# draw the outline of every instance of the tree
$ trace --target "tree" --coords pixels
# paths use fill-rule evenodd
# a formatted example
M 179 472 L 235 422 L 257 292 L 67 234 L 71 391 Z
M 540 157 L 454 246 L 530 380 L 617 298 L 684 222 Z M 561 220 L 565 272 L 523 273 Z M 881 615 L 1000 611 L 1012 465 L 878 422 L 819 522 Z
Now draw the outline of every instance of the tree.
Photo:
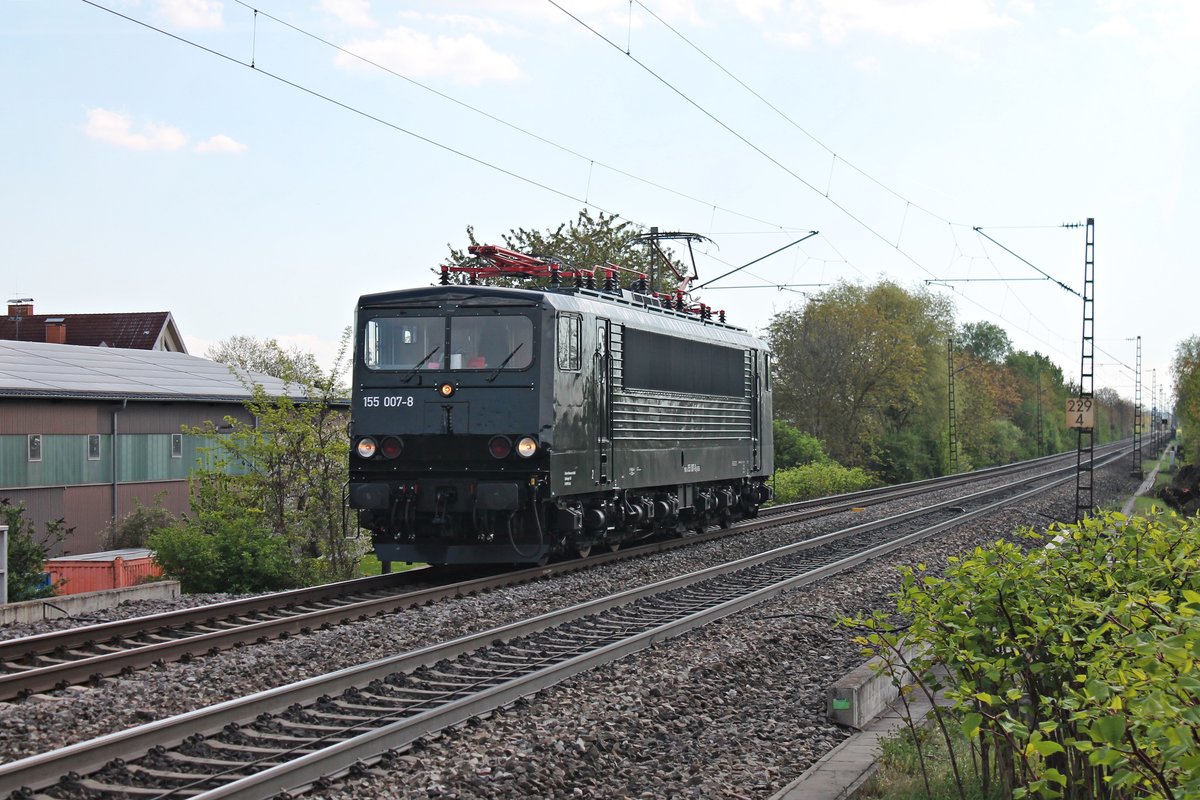
M 1171 370 L 1174 381 L 1174 392 L 1176 400 L 1176 412 L 1185 440 L 1187 457 L 1192 461 L 1196 461 L 1196 436 L 1194 432 L 1200 424 L 1200 336 L 1192 336 L 1178 344 Z
M 675 288 L 674 276 L 664 268 L 662 258 L 635 239 L 641 232 L 636 224 L 602 212 L 594 218 L 585 207 L 580 211 L 577 219 L 545 232 L 523 228 L 512 229 L 501 237 L 506 248 L 531 255 L 558 259 L 569 268 L 591 270 L 610 263 L 651 276 L 651 289 L 669 291 Z M 468 265 L 476 262 L 476 258 L 465 250 L 448 245 L 452 264 Z M 669 250 L 665 250 L 675 268 L 682 273 L 691 270 L 671 254 Z M 470 245 L 478 244 L 473 226 L 467 226 L 466 233 Z M 512 285 L 523 285 L 519 279 L 505 281 Z
M 767 336 L 775 355 L 775 405 L 780 415 L 825 443 L 831 456 L 840 463 L 855 466 L 868 464 L 884 436 L 910 425 L 915 414 L 943 419 L 940 398 L 935 406 L 933 388 L 945 379 L 930 376 L 945 371 L 945 341 L 952 327 L 951 307 L 943 298 L 924 292 L 910 293 L 892 282 L 883 281 L 869 288 L 842 283 L 812 298 L 803 308 L 781 312 L 770 323 Z
M 1006 331 L 994 323 L 982 322 L 966 323 L 961 326 L 956 336 L 957 347 L 962 351 L 969 353 L 979 360 L 987 363 L 1002 364 L 1012 351 L 1012 345 Z
M 111 522 L 101 536 L 102 545 L 106 550 L 147 547 L 152 535 L 164 529 L 178 527 L 182 521 L 180 517 L 163 508 L 161 503 L 167 492 L 162 492 L 155 499 L 154 505 L 150 507 L 144 506 L 139 499 L 134 498 L 135 509 L 115 522 Z
M 1062 412 L 1067 393 L 1061 368 L 1040 352 L 1013 351 L 1007 358 L 1005 363 L 1016 393 L 1020 399 L 1011 419 L 1028 437 L 1027 457 L 1040 456 L 1062 451 L 1066 445 L 1068 432 Z
M 250 385 L 251 397 L 245 404 L 255 420 L 250 424 L 231 416 L 223 421 L 231 430 L 221 434 L 213 421 L 190 432 L 211 438 L 204 460 L 192 474 L 192 517 L 202 522 L 201 533 L 228 533 L 234 540 L 256 541 L 252 535 L 258 526 L 289 543 L 297 559 L 309 559 L 323 577 L 342 578 L 352 576 L 362 547 L 347 539 L 342 491 L 348 479 L 349 443 L 345 433 L 348 419 L 341 377 L 349 346 L 349 329 L 345 332 L 337 360 L 328 373 L 284 372 L 289 390 L 279 396 L 269 395 L 261 385 Z
M 319 382 L 324 374 L 313 355 L 294 345 L 284 350 L 274 338 L 264 340 L 249 336 L 233 335 L 208 348 L 204 356 L 211 360 L 244 370 L 265 374 L 290 382 Z
M 46 555 L 50 546 L 63 540 L 73 530 L 64 527 L 63 519 L 47 522 L 43 532 L 39 535 L 33 523 L 25 518 L 24 504 L 14 504 L 7 498 L 0 498 L 0 523 L 8 526 L 7 594 L 9 603 L 51 596 L 55 587 L 41 583 Z

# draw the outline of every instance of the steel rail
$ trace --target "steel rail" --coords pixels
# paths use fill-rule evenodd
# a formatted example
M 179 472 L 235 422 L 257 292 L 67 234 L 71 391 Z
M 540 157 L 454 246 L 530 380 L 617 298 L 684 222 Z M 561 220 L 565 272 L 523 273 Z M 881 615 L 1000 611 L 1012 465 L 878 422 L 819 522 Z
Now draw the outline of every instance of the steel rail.
M 161 630 L 174 630 L 182 626 L 212 624 L 223 618 L 231 618 L 333 600 L 352 595 L 358 595 L 390 590 L 410 579 L 403 577 L 417 572 L 409 571 L 369 577 L 233 600 L 51 632 L 32 636 L 0 641 L 0 662 L 12 662 L 32 653 L 42 654 L 59 648 L 74 649 L 97 642 L 128 638 Z
M 344 622 L 365 619 L 421 605 L 686 546 L 932 491 L 994 478 L 1067 459 L 1068 453 L 966 474 L 773 507 L 761 517 L 730 527 L 678 539 L 653 542 L 591 557 L 403 593 L 392 592 L 362 600 L 339 602 L 347 597 L 399 588 L 429 575 L 429 570 L 404 572 L 257 597 L 0 642 L 0 661 L 15 661 L 14 653 L 28 660 L 50 662 L 0 674 L 0 699 L 10 699 L 96 681 L 162 663 L 298 634 Z M 77 651 L 95 642 L 150 633 L 166 641 L 122 643 L 118 651 L 84 655 Z M 305 611 L 304 605 L 331 602 L 332 606 Z M 170 624 L 194 626 L 189 632 L 170 628 Z M 274 616 L 261 620 L 243 619 L 260 613 Z
M 314 782 L 319 775 L 334 774 L 383 751 L 537 691 L 566 677 L 740 610 L 802 584 L 843 570 L 1007 505 L 1041 493 L 1072 479 L 1068 474 L 999 501 L 989 499 L 1012 488 L 999 487 L 818 536 L 738 560 L 630 590 L 440 644 L 259 693 L 0 766 L 0 785 L 39 788 L 52 784 L 69 769 L 79 773 L 96 772 L 115 759 L 132 758 L 156 746 L 174 747 L 197 735 L 212 736 L 229 725 L 371 683 L 397 673 L 411 673 L 420 667 L 477 651 L 495 642 L 527 636 L 651 597 L 734 574 L 808 551 L 846 542 L 971 500 L 982 506 L 900 535 L 848 556 L 833 554 L 834 560 L 757 589 L 736 600 L 719 601 L 714 607 L 638 634 L 599 653 L 576 656 L 486 693 L 370 732 L 204 792 L 200 797 L 266 797 Z M 1015 483 L 1022 486 L 1037 479 L 1025 478 Z

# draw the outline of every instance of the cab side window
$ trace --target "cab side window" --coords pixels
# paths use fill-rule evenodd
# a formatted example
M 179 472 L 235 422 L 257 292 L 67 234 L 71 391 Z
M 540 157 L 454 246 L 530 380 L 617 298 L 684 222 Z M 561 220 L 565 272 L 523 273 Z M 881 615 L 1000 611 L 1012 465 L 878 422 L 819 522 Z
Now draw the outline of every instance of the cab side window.
M 580 315 L 572 314 L 560 314 L 557 319 L 557 362 L 559 370 L 570 371 L 577 371 L 581 369 L 582 359 L 581 332 L 582 320 Z

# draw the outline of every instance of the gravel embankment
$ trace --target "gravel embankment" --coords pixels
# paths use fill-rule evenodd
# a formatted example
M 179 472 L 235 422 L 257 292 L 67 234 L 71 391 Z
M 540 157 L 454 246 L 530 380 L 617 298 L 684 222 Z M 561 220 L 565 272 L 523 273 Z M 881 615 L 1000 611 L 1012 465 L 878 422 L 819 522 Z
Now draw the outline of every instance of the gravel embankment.
M 518 794 L 553 797 L 765 796 L 780 788 L 847 734 L 824 720 L 824 687 L 862 660 L 849 632 L 831 625 L 837 616 L 889 606 L 887 595 L 896 585 L 895 563 L 943 564 L 946 557 L 989 542 L 1018 525 L 1044 526 L 1050 518 L 1074 516 L 1074 489 L 1072 483 L 1052 495 L 918 546 L 890 563 L 870 564 L 572 680 L 482 722 L 449 732 L 385 763 L 386 774 L 351 778 L 329 797 L 503 797 Z M 444 603 L 286 640 L 249 646 L 184 664 L 171 664 L 87 689 L 72 689 L 0 707 L 0 761 L 6 761 L 220 701 L 523 618 L 845 526 L 850 514 L 819 520 Z M 1095 500 L 1100 505 L 1137 488 L 1123 464 L 1096 474 Z M 908 499 L 851 515 L 854 522 L 892 514 L 915 503 Z

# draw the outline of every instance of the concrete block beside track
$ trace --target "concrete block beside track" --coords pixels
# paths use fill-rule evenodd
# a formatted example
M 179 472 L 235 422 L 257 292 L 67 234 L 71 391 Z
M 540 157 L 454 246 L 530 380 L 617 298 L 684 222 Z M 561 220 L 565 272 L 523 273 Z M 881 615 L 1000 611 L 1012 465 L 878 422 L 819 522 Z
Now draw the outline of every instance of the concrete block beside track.
M 141 584 L 135 586 L 39 599 L 0 605 L 0 625 L 36 622 L 86 614 L 90 612 L 113 607 L 127 601 L 156 600 L 175 600 L 181 595 L 179 581 L 167 580 Z
M 884 659 L 876 656 L 844 676 L 829 687 L 827 701 L 827 715 L 833 722 L 863 731 L 869 723 L 885 711 L 898 698 L 900 685 L 906 685 L 912 682 L 912 675 L 902 668 L 898 674 L 887 668 Z M 906 662 L 921 650 L 921 645 L 907 644 L 901 648 Z

